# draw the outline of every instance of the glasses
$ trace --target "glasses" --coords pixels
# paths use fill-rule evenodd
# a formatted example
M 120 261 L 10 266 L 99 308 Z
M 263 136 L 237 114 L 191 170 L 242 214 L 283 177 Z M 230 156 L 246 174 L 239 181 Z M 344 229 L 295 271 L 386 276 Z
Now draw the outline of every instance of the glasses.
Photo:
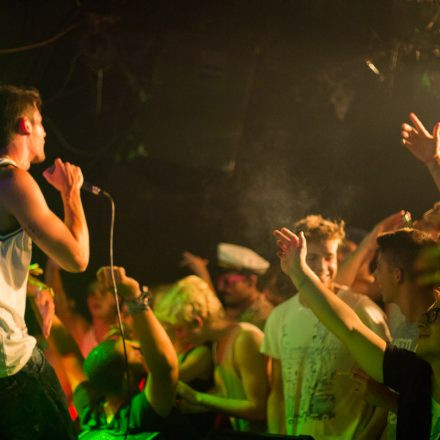
M 427 324 L 432 324 L 436 322 L 438 318 L 440 311 L 440 307 L 435 307 L 430 309 L 426 312 L 423 315 Z

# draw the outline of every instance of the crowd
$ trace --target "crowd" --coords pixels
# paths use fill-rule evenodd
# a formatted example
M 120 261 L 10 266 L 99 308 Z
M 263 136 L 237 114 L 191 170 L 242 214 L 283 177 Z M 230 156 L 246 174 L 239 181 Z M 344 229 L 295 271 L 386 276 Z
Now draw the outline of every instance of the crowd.
M 30 439 L 194 438 L 217 438 L 218 432 L 249 433 L 256 438 L 271 434 L 293 438 L 332 439 L 440 439 L 440 249 L 440 203 L 436 203 L 417 221 L 405 210 L 389 215 L 361 237 L 346 235 L 345 221 L 328 219 L 319 214 L 308 215 L 274 231 L 274 257 L 270 262 L 245 246 L 219 242 L 215 264 L 184 250 L 181 262 L 192 274 L 168 286 L 144 288 L 121 267 L 101 267 L 86 293 L 90 319 L 85 319 L 64 289 L 62 271 L 85 271 L 89 257 L 89 237 L 80 195 L 83 180 L 80 168 L 59 159 L 43 175 L 59 192 L 64 205 L 64 220 L 59 219 L 48 207 L 38 185 L 28 172 L 31 164 L 43 162 L 45 133 L 41 113 L 41 99 L 37 90 L 0 85 L 0 237 L 2 256 L 0 275 L 0 438 L 19 440 Z M 440 122 L 430 134 L 416 115 L 410 114 L 411 124 L 402 124 L 402 143 L 427 167 L 440 191 Z M 29 275 L 32 241 L 48 255 L 44 283 Z M 33 306 L 41 335 L 31 337 L 25 317 L 26 295 Z M 120 314 L 115 294 L 120 298 Z

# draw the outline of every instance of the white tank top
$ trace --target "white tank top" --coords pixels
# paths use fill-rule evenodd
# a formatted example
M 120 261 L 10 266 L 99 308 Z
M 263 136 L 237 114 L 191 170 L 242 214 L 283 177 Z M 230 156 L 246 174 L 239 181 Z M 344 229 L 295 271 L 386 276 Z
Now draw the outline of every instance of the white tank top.
M 32 250 L 32 241 L 23 229 L 20 228 L 3 236 L 0 232 L 0 349 L 0 377 L 10 376 L 18 372 L 27 362 L 31 356 L 36 342 L 35 338 L 29 335 L 24 319 L 27 282 Z M 11 159 L 0 157 L 0 167 L 9 164 L 17 166 Z

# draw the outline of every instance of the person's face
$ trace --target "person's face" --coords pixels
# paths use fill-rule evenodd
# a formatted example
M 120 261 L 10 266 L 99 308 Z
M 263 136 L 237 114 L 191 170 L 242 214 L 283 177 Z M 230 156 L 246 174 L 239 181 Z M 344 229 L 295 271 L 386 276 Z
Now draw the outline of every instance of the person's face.
M 29 120 L 31 127 L 29 137 L 31 148 L 31 163 L 42 163 L 45 159 L 45 153 L 44 148 L 46 133 L 43 125 L 42 118 L 40 111 L 35 107 L 32 116 Z
M 339 242 L 339 240 L 335 239 L 331 240 L 316 241 L 312 240 L 307 243 L 307 255 L 306 260 L 308 265 L 315 273 L 326 287 L 331 288 L 332 284 L 337 272 L 337 253 Z
M 113 319 L 115 315 L 115 310 L 116 306 L 113 292 L 106 289 L 97 282 L 89 293 L 87 299 L 87 303 L 89 311 L 93 318 L 108 319 Z
M 240 304 L 247 301 L 254 293 L 253 285 L 251 277 L 235 272 L 227 272 L 217 277 L 216 284 L 217 290 L 222 301 L 227 306 L 232 306 Z
M 396 298 L 396 286 L 393 272 L 394 268 L 388 261 L 386 257 L 380 251 L 378 254 L 376 268 L 374 274 L 374 276 L 381 292 L 382 298 L 385 303 L 395 302 Z
M 206 341 L 204 336 L 203 327 L 201 320 L 197 319 L 192 322 L 187 322 L 175 324 L 173 326 L 173 331 L 175 335 L 177 341 L 180 346 L 195 345 L 195 346 L 204 344 Z
M 437 359 L 440 354 L 440 300 L 438 300 L 428 309 L 429 310 L 420 317 L 418 328 L 419 328 L 419 332 L 416 350 L 416 354 L 423 359 L 429 362 L 430 360 Z

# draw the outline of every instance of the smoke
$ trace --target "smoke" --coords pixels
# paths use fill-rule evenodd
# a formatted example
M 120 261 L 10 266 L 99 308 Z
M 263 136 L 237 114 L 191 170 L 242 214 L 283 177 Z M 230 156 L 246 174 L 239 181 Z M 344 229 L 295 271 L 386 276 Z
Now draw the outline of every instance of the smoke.
M 306 184 L 303 183 L 290 174 L 287 168 L 261 165 L 241 189 L 237 207 L 245 225 L 244 231 L 244 238 L 254 249 L 264 252 L 270 256 L 274 251 L 272 236 L 272 231 L 277 228 L 285 226 L 289 227 L 298 219 L 309 213 L 316 205 L 316 199 Z

